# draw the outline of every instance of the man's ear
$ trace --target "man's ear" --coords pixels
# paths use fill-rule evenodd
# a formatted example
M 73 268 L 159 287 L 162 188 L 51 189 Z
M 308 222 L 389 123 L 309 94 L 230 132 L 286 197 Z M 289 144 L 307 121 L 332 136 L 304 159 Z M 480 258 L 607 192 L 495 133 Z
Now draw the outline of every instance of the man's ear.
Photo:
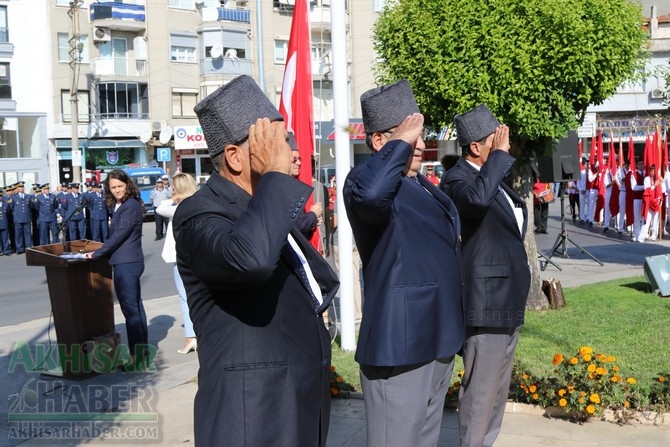
M 478 157 L 481 155 L 479 148 L 479 144 L 476 142 L 471 142 L 469 146 L 469 149 L 471 156 Z
M 226 162 L 228 168 L 231 173 L 239 174 L 242 170 L 243 164 L 242 157 L 245 155 L 240 146 L 235 145 L 227 145 L 224 149 L 224 154 Z
M 374 132 L 371 137 L 371 141 L 373 148 L 376 152 L 380 150 L 384 145 L 385 143 L 385 139 L 384 134 L 378 132 Z

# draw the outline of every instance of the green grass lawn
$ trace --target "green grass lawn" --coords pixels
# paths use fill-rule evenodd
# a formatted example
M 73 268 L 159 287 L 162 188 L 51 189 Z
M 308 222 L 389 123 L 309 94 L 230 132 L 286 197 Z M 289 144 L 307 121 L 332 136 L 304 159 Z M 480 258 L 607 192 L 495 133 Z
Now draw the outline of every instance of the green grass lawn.
M 564 290 L 567 306 L 561 309 L 527 313 L 515 357 L 518 364 L 525 370 L 539 376 L 548 376 L 553 372 L 552 357 L 559 352 L 569 358 L 582 346 L 590 346 L 597 353 L 615 356 L 622 377 L 634 377 L 643 388 L 648 388 L 653 378 L 660 372 L 670 373 L 670 300 L 660 298 L 649 291 L 650 287 L 643 277 L 635 277 L 572 288 Z M 360 383 L 357 365 L 353 358 L 354 353 L 341 351 L 337 340 L 333 345 L 333 364 L 344 380 L 360 391 Z M 462 366 L 459 358 L 455 367 L 453 380 Z

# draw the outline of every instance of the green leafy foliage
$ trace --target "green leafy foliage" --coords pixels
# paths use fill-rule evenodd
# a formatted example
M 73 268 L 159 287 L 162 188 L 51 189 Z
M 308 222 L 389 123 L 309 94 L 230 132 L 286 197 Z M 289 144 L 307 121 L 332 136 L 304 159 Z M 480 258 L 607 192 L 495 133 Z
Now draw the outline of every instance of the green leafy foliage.
M 599 104 L 615 93 L 618 86 L 630 79 L 644 66 L 646 36 L 640 7 L 626 0 L 399 0 L 384 10 L 374 28 L 375 48 L 379 56 L 377 71 L 379 82 L 386 83 L 405 78 L 409 80 L 429 126 L 437 128 L 450 124 L 454 114 L 463 112 L 481 103 L 486 103 L 497 116 L 511 128 L 515 146 L 524 152 L 547 148 L 551 141 L 578 127 L 582 115 L 590 104 Z

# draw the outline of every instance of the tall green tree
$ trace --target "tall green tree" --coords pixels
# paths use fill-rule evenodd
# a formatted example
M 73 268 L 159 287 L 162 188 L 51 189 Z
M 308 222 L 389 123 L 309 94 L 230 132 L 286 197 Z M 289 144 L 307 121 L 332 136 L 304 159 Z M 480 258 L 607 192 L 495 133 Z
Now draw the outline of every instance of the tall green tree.
M 588 106 L 598 104 L 614 94 L 618 86 L 631 79 L 644 67 L 647 35 L 644 29 L 641 7 L 627 0 L 398 0 L 389 3 L 374 26 L 375 49 L 379 58 L 376 68 L 379 81 L 383 84 L 405 78 L 409 80 L 428 125 L 437 128 L 450 125 L 454 116 L 485 102 L 500 120 L 511 127 L 513 154 L 520 160 L 517 164 L 518 190 L 530 202 L 532 181 L 529 162 L 534 153 L 545 154 L 551 152 L 552 142 L 578 127 Z M 540 307 L 542 296 L 536 262 L 531 262 L 535 280 L 529 296 L 530 307 Z M 536 260 L 536 243 L 530 231 L 526 243 L 529 259 Z

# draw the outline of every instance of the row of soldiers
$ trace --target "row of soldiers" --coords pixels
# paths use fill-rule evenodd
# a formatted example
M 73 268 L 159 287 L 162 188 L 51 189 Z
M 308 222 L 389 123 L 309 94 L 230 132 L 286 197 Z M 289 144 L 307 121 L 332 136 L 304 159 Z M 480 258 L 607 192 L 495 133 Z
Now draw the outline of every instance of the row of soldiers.
M 23 254 L 26 248 L 60 242 L 62 236 L 66 241 L 86 238 L 102 242 L 107 240 L 109 232 L 108 224 L 110 215 L 102 189 L 102 185 L 94 181 L 85 183 L 87 190 L 81 193 L 79 183 L 65 183 L 57 186 L 55 194 L 51 192 L 50 184 L 34 185 L 33 194 L 25 193 L 25 182 L 21 181 L 0 189 L 0 255 Z
M 631 235 L 631 239 L 636 242 L 653 241 L 659 237 L 668 219 L 667 213 L 661 220 L 663 205 L 667 211 L 670 204 L 670 176 L 661 177 L 654 164 L 645 169 L 644 161 L 639 161 L 632 167 L 626 159 L 613 173 L 609 168 L 599 169 L 597 165 L 591 167 L 588 159 L 582 159 L 583 168 L 578 181 L 567 183 L 573 222 L 579 217 L 580 222 L 591 226 L 596 222 L 602 221 L 605 233 L 609 231 L 611 222 L 620 237 L 626 229 Z M 601 181 L 604 188 L 604 195 L 601 190 Z

